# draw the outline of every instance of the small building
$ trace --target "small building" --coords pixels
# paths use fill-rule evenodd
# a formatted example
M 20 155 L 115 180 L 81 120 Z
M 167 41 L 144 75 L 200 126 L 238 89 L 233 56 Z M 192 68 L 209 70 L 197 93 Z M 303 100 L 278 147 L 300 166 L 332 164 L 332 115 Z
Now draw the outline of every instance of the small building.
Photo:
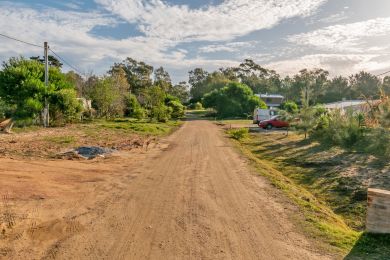
M 279 108 L 284 100 L 284 96 L 277 94 L 256 94 L 256 96 L 257 96 L 263 100 L 266 104 L 268 108 Z

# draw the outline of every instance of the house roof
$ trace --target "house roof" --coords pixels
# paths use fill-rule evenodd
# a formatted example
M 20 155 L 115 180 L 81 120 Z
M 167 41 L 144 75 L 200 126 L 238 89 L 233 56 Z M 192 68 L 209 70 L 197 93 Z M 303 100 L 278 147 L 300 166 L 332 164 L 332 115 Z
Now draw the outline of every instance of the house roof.
M 261 98 L 279 98 L 284 99 L 284 96 L 277 94 L 255 94 Z

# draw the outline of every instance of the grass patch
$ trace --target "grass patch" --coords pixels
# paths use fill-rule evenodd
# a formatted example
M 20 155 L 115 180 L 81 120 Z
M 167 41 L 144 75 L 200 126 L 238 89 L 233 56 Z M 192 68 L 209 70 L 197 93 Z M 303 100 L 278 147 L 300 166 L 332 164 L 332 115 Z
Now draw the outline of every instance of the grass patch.
M 248 146 L 251 140 L 237 142 L 238 146 L 243 154 L 251 160 L 254 166 L 260 174 L 268 178 L 274 186 L 281 190 L 300 208 L 304 218 L 300 223 L 311 237 L 315 239 L 320 238 L 323 243 L 321 245 L 331 245 L 332 250 L 341 254 L 347 253 L 354 245 L 360 236 L 360 232 L 355 231 L 346 224 L 343 218 L 333 212 L 324 202 L 317 198 L 309 191 L 296 183 L 277 169 L 276 164 L 268 159 L 264 159 L 258 154 L 254 154 Z
M 253 124 L 253 121 L 252 120 L 242 119 L 227 119 L 225 120 L 219 120 L 219 122 L 226 125 L 230 124 L 245 125 L 249 125 Z
M 227 131 L 228 135 L 232 138 L 236 140 L 242 140 L 248 138 L 249 134 L 249 129 L 247 128 L 240 128 L 238 129 L 231 129 Z
M 76 142 L 76 138 L 73 136 L 46 136 L 45 138 L 44 136 L 44 141 L 60 145 L 63 145 L 72 144 Z
M 156 122 L 152 122 L 144 120 L 131 119 L 121 118 L 122 119 L 117 119 L 110 121 L 106 121 L 100 120 L 95 123 L 98 127 L 117 130 L 129 132 L 138 134 L 147 135 L 163 136 L 168 134 L 181 125 L 181 121 L 169 121 L 165 123 Z
M 251 134 L 249 138 L 236 141 L 242 152 L 252 161 L 258 172 L 269 179 L 274 186 L 280 189 L 301 209 L 304 219 L 301 223 L 306 230 L 308 234 L 321 241 L 343 255 L 347 255 L 346 259 L 389 259 L 390 251 L 390 235 L 376 235 L 363 233 L 365 226 L 367 187 L 368 179 L 374 187 L 389 189 L 390 185 L 390 178 L 384 169 L 388 166 L 388 162 L 384 163 L 382 159 L 365 153 L 360 153 L 343 148 L 331 146 L 308 140 L 303 140 L 302 136 L 291 133 L 288 137 L 282 133 L 272 132 Z
M 389 259 L 390 253 L 390 235 L 386 234 L 373 234 L 363 233 L 359 238 L 353 248 L 350 252 L 345 258 L 346 260 L 369 259 L 375 259 L 382 260 Z

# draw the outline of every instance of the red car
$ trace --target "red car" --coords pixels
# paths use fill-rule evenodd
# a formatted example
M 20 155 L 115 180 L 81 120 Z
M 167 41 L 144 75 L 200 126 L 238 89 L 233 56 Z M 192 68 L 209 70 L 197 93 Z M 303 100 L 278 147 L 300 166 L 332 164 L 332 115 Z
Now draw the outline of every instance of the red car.
M 289 123 L 285 121 L 280 120 L 279 117 L 280 116 L 275 116 L 268 120 L 259 121 L 261 122 L 258 124 L 260 128 L 267 129 L 278 128 L 289 127 Z

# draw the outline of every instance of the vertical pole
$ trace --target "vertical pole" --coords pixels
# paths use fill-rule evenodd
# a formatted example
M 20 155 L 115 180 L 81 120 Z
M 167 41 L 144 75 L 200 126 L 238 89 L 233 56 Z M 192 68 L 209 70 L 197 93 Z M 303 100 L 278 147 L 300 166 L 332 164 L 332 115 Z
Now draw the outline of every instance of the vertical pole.
M 44 51 L 45 69 L 45 82 L 46 92 L 48 89 L 49 73 L 48 66 L 49 68 L 48 57 L 48 43 L 46 42 L 44 42 Z M 48 101 L 46 96 L 45 98 L 45 103 L 43 123 L 44 123 L 44 127 L 48 127 L 49 125 L 49 106 Z

